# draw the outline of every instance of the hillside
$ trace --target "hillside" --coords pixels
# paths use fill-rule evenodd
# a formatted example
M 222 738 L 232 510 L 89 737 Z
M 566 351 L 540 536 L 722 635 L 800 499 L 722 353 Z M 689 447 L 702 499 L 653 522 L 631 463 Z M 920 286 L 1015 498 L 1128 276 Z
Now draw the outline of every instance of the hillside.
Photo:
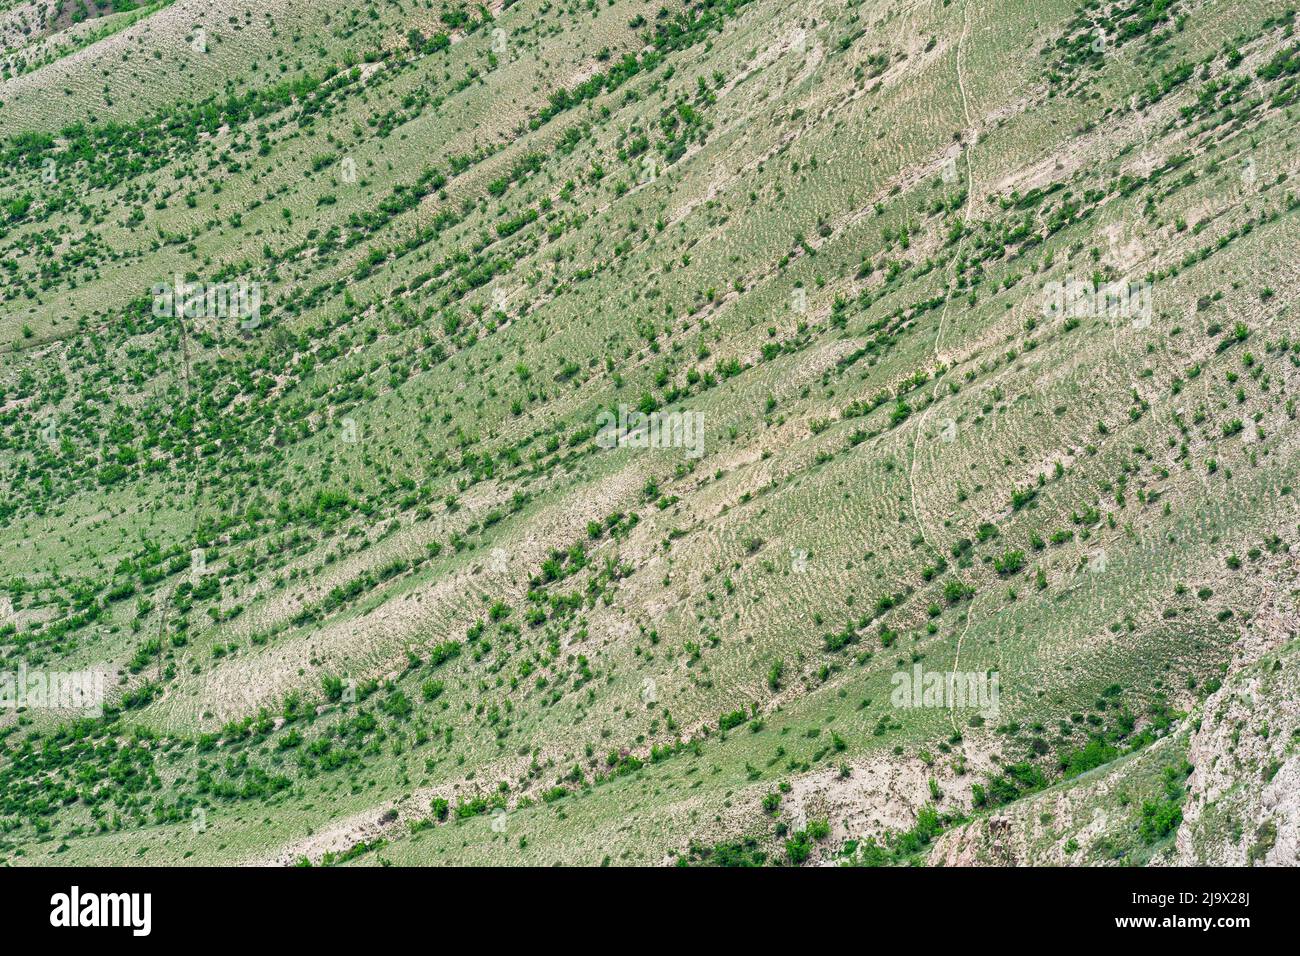
M 1295 657 L 1299 560 L 1300 244 L 1300 47 L 1293 10 L 1254 0 L 945 0 L 427 3 L 0 0 L 0 672 L 95 674 L 106 690 L 103 714 L 39 705 L 0 710 L 0 860 L 16 864 L 1169 864 L 1295 865 L 1300 850 Z M 968 683 L 981 697 L 899 699 L 912 674 Z M 666 426 L 637 435 L 637 415 Z

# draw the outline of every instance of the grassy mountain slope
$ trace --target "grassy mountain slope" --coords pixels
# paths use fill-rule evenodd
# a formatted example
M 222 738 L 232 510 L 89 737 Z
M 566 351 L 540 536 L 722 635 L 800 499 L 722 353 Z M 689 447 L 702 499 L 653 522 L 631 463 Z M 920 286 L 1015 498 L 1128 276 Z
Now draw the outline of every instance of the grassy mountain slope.
M 980 862 L 981 826 L 1015 826 L 1055 793 L 1105 805 L 1106 827 L 1017 836 L 1016 860 L 1245 859 L 1258 831 L 1287 807 L 1223 808 L 1240 776 L 1204 724 L 1246 660 L 1261 613 L 1283 640 L 1294 631 L 1297 534 L 1296 121 L 1300 61 L 1292 14 L 1255 2 L 983 3 L 548 3 L 472 6 L 175 0 L 82 45 L 91 21 L 7 41 L 0 101 L 0 484 L 3 667 L 104 672 L 113 706 L 100 720 L 34 709 L 2 716 L 0 848 L 7 862 L 626 863 L 813 860 Z M 891 706 L 891 678 L 919 663 L 930 671 L 999 673 L 1000 713 Z M 704 449 L 599 447 L 600 412 L 620 405 L 701 415 Z M 154 287 L 180 281 L 257 283 L 259 320 L 156 315 Z M 1051 313 L 1052 283 L 1148 283 L 1149 316 Z M 1274 780 L 1297 772 L 1286 708 L 1269 724 Z M 1143 831 L 1142 802 L 1110 799 L 1124 789 L 1166 802 Z M 1244 823 L 1232 851 L 1215 810 Z

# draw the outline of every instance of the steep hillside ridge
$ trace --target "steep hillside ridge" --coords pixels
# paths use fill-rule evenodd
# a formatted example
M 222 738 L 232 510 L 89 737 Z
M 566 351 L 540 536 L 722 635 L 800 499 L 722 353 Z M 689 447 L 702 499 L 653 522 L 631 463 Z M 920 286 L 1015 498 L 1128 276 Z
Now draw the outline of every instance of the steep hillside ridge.
M 1249 858 L 1258 829 L 1275 822 L 1274 863 L 1292 846 L 1293 808 L 1243 785 L 1264 767 L 1289 780 L 1287 666 L 1268 737 L 1239 744 L 1251 691 L 1240 676 L 1283 650 L 1300 520 L 1296 500 L 1296 100 L 1300 75 L 1293 16 L 1256 3 L 1125 1 L 1077 11 L 1071 4 L 698 2 L 416 7 L 177 1 L 43 65 L 7 76 L 0 92 L 0 252 L 0 564 L 0 668 L 105 673 L 109 712 L 92 720 L 39 708 L 4 715 L 2 851 L 8 862 L 806 862 L 998 862 L 998 853 L 1065 863 Z M 896 697 L 900 679 L 916 671 L 998 686 L 993 706 Z M 636 414 L 672 416 L 653 442 L 611 430 Z M 231 309 L 174 309 L 176 287 L 231 298 Z

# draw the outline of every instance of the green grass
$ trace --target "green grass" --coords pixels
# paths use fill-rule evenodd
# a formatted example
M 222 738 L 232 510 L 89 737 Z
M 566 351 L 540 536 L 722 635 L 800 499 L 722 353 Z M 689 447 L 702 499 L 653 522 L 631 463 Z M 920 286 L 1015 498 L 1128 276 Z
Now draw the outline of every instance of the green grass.
M 811 7 L 710 3 L 706 20 L 655 35 L 652 5 L 625 0 L 588 9 L 511 4 L 491 23 L 386 7 L 371 20 L 344 4 L 208 27 L 209 53 L 196 54 L 172 6 L 0 91 L 0 245 L 11 268 L 0 274 L 0 561 L 16 623 L 0 623 L 0 667 L 107 669 L 114 701 L 140 703 L 94 729 L 121 743 L 138 727 L 156 740 L 127 754 L 72 752 L 64 715 L 35 711 L 5 718 L 3 856 L 11 862 L 149 862 L 664 863 L 700 846 L 748 845 L 779 862 L 802 814 L 832 826 L 813 854 L 907 830 L 929 801 L 952 822 L 1009 766 L 1030 765 L 1055 786 L 1064 760 L 1099 735 L 1124 774 L 1177 730 L 1207 682 L 1238 653 L 1254 610 L 1292 585 L 1282 556 L 1296 534 L 1293 285 L 1284 258 L 1297 239 L 1290 76 L 1271 76 L 1225 103 L 1198 94 L 1222 76 L 1252 79 L 1290 35 L 1261 5 L 1217 4 L 1107 55 L 1098 69 L 1047 96 L 1045 45 L 1072 28 L 1068 4 L 905 10 L 871 2 L 830 8 L 799 45 L 794 32 Z M 968 713 L 890 707 L 890 676 L 913 667 L 1001 674 L 1001 714 L 981 724 Z M 256 327 L 154 315 L 150 289 L 174 277 L 262 283 L 263 319 Z M 703 415 L 705 451 L 596 447 L 598 413 L 621 403 Z M 1151 323 L 1043 315 L 1045 285 L 1092 277 L 1151 281 Z M 1196 78 L 1152 95 L 1145 80 L 1186 60 Z M 34 776 L 31 749 L 63 727 L 62 752 Z M 761 800 L 783 781 L 797 792 L 773 818 Z M 588 98 L 580 86 L 595 72 L 613 78 Z M 1098 768 L 1060 785 L 1089 788 Z

